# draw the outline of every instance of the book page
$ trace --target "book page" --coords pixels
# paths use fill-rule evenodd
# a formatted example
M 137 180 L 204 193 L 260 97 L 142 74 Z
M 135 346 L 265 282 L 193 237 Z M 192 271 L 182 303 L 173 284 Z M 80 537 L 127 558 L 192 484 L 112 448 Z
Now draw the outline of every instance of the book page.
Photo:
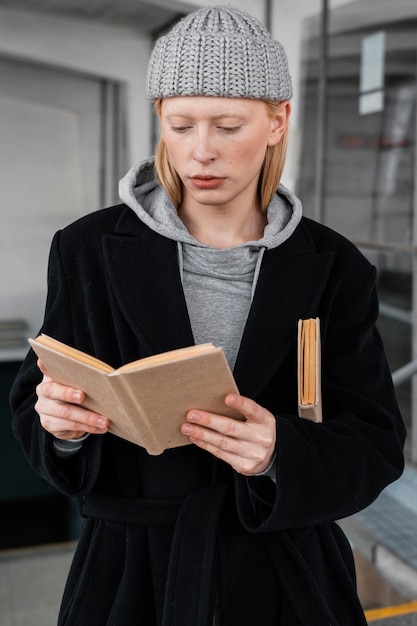
M 77 361 L 85 364 L 104 372 L 109 373 L 113 371 L 113 368 L 99 359 L 50 337 L 44 334 L 43 334 L 34 339 L 29 339 L 29 343 L 36 352 L 35 345 L 40 344 L 50 349 L 50 350 L 58 352 L 67 356 Z
M 300 417 L 304 417 L 315 422 L 322 422 L 321 385 L 321 352 L 320 321 L 318 317 L 314 319 L 299 320 L 298 327 L 298 411 Z
M 118 373 L 122 373 L 165 363 L 185 359 L 202 354 L 209 353 L 217 349 L 210 343 L 194 345 L 143 358 L 124 365 L 113 372 L 113 375 L 117 375 Z
M 316 392 L 316 355 L 317 347 L 316 324 L 316 320 L 310 319 L 304 321 L 302 328 L 302 334 L 301 338 L 302 344 L 302 366 L 301 371 L 302 375 L 301 388 L 301 398 L 302 404 L 315 404 L 317 395 Z

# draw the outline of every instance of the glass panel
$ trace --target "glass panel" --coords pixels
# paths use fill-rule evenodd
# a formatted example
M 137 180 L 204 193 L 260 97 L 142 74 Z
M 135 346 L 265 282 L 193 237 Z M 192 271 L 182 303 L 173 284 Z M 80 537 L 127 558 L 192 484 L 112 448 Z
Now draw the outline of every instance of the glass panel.
M 383 15 L 375 14 L 375 25 L 360 26 L 345 25 L 336 11 L 332 16 L 329 50 L 327 94 L 325 180 L 322 213 L 324 223 L 340 232 L 356 243 L 378 270 L 378 285 L 381 304 L 379 328 L 383 337 L 392 372 L 412 359 L 412 260 L 415 152 L 417 21 L 411 19 L 384 24 Z M 318 85 L 318 56 L 319 44 L 317 30 L 310 22 L 303 52 L 303 95 L 300 112 L 303 138 L 300 157 L 300 174 L 297 191 L 303 202 L 306 215 L 315 216 L 315 167 Z M 383 80 L 373 90 L 366 84 L 361 94 L 361 67 L 364 42 L 382 31 L 385 35 L 378 40 L 385 44 Z M 398 386 L 398 398 L 408 426 L 411 419 L 411 398 L 410 383 Z
M 401 255 L 391 252 L 380 252 L 376 253 L 370 250 L 363 250 L 364 254 L 379 268 L 377 284 L 380 302 L 380 312 L 378 320 L 378 328 L 383 338 L 391 371 L 394 372 L 412 359 L 411 347 L 412 343 L 412 298 L 411 273 L 398 271 L 398 267 L 408 265 L 410 261 L 409 255 Z M 408 429 L 411 427 L 411 382 L 410 380 L 398 386 L 396 390 L 398 402 Z
M 362 34 L 355 33 L 331 35 L 330 43 L 329 76 L 328 81 L 325 178 L 324 222 L 354 240 L 378 243 L 396 243 L 408 245 L 412 244 L 412 227 L 416 77 L 416 55 L 417 25 L 412 29 L 408 24 L 406 33 L 400 31 L 387 33 L 387 50 L 385 64 L 384 110 L 380 112 L 363 115 L 359 113 L 360 101 L 359 84 Z M 318 42 L 310 39 L 304 62 L 305 81 L 302 116 L 303 140 L 298 191 L 304 203 L 306 214 L 314 215 L 315 166 L 317 79 L 317 59 L 313 56 Z M 413 48 L 401 49 L 404 38 L 413 42 Z M 376 92 L 379 99 L 382 93 Z

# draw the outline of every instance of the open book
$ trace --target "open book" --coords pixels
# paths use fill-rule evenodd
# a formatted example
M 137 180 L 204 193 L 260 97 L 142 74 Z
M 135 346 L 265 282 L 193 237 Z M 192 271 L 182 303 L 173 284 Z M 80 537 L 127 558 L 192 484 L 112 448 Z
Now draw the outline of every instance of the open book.
M 42 361 L 51 377 L 59 383 L 79 389 L 87 393 L 84 406 L 107 417 L 110 421 L 109 431 L 116 435 L 145 448 L 152 455 L 160 454 L 166 449 L 189 444 L 189 439 L 181 433 L 180 427 L 188 410 L 194 408 L 242 419 L 241 415 L 224 404 L 224 397 L 231 392 L 239 392 L 222 349 L 209 343 L 192 346 L 140 359 L 125 365 L 116 370 L 102 361 L 45 335 L 41 335 L 28 341 L 37 355 Z
M 299 416 L 318 422 L 322 422 L 321 381 L 321 356 L 320 323 L 319 318 L 311 319 L 299 320 L 298 325 L 298 404 Z

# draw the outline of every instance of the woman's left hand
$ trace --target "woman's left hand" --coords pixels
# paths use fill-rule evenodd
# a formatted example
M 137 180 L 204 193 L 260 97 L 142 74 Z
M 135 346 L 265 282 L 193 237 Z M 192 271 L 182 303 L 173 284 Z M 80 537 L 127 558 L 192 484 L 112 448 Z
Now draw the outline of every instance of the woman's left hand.
M 235 471 L 248 476 L 256 475 L 264 471 L 270 465 L 275 451 L 276 437 L 276 420 L 272 413 L 249 398 L 235 394 L 229 394 L 225 399 L 225 404 L 237 410 L 247 421 L 243 421 L 199 410 L 191 410 L 186 414 L 187 421 L 181 428 L 183 434 L 187 435 L 192 443 L 230 464 Z

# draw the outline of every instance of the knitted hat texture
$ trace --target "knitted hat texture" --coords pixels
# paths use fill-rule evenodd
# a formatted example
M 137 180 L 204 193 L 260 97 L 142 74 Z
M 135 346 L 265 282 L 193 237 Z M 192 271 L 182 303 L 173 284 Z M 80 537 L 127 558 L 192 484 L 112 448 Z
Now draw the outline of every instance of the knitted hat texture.
M 191 95 L 241 97 L 280 101 L 291 99 L 292 90 L 287 58 L 284 49 L 280 43 L 273 40 L 270 34 L 257 19 L 232 7 L 219 7 L 201 9 L 187 16 L 177 23 L 168 33 L 157 40 L 151 55 L 147 76 L 147 95 L 151 99 Z

